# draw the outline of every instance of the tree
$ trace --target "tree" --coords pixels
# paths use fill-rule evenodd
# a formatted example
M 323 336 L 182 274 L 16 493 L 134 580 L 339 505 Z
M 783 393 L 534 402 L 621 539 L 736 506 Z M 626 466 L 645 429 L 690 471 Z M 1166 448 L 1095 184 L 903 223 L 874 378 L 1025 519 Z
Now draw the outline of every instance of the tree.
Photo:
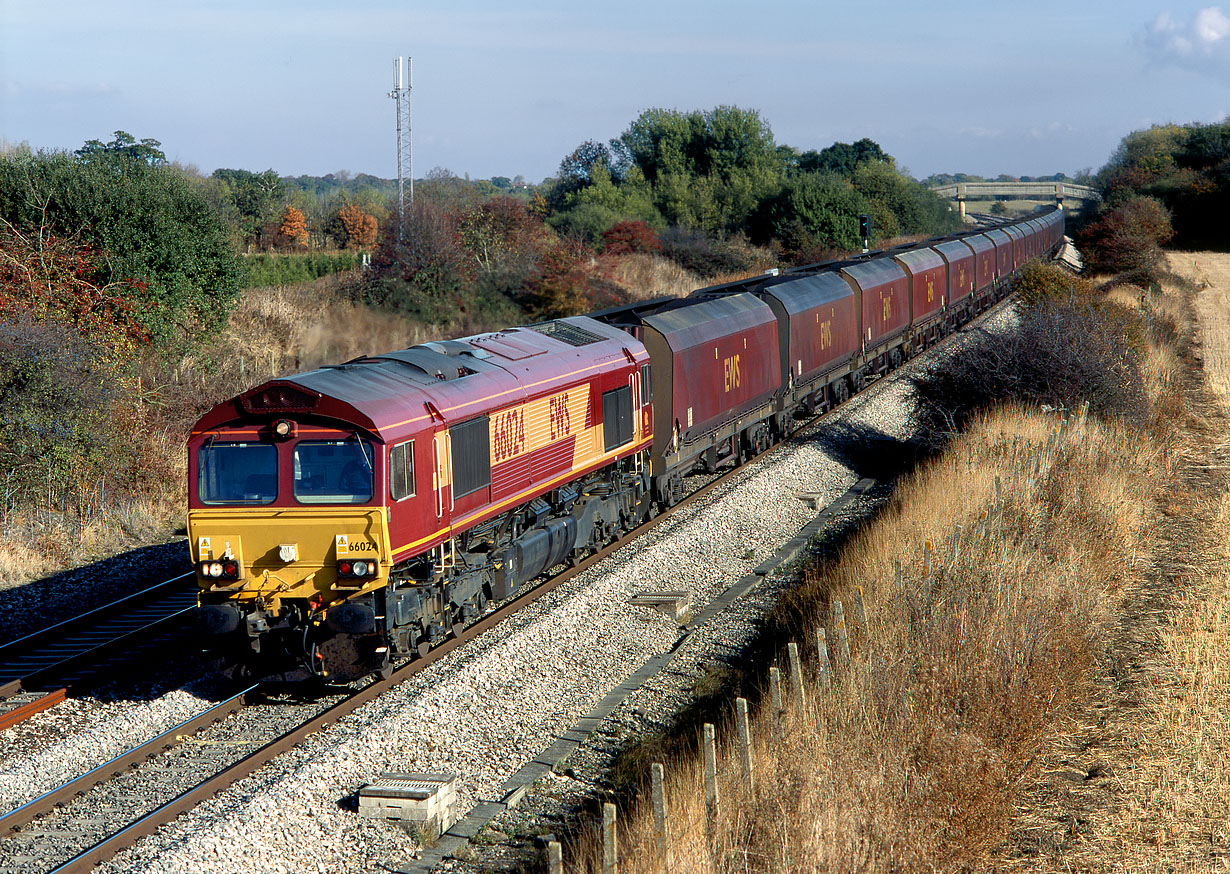
M 1078 232 L 1077 243 L 1087 265 L 1096 270 L 1115 272 L 1152 269 L 1160 263 L 1162 256 L 1160 247 L 1174 236 L 1170 213 L 1158 199 L 1149 197 L 1133 197 L 1109 208 L 1094 222 Z
M 779 239 L 792 238 L 792 248 L 799 250 L 812 248 L 814 243 L 839 249 L 851 250 L 861 247 L 858 216 L 868 211 L 867 201 L 845 177 L 831 173 L 803 173 L 789 180 L 780 194 L 766 203 L 768 234 Z M 813 240 L 800 239 L 799 229 L 811 235 Z
M 303 212 L 292 206 L 287 206 L 283 212 L 282 221 L 278 230 L 278 237 L 288 245 L 306 247 L 308 240 L 308 233 L 306 219 Z
M 654 205 L 668 222 L 701 228 L 713 232 L 733 232 L 742 229 L 760 201 L 780 186 L 785 167 L 768 125 L 755 110 L 744 110 L 731 106 L 721 106 L 705 112 L 680 113 L 672 110 L 652 109 L 643 113 L 619 139 L 631 162 L 636 165 L 653 192 Z
M 242 241 L 248 245 L 262 245 L 265 226 L 274 220 L 278 206 L 285 199 L 283 182 L 274 170 L 269 169 L 260 173 L 238 169 L 217 169 L 212 176 L 221 183 L 228 197 L 234 204 L 240 219 L 240 232 Z
M 139 142 L 130 134 L 121 130 L 116 130 L 112 142 L 105 144 L 98 140 L 89 140 L 75 154 L 84 161 L 99 160 L 114 160 L 138 163 L 154 166 L 166 163 L 166 155 L 160 148 L 161 142 L 151 138 L 144 138 Z
M 623 221 L 610 228 L 602 234 L 603 252 L 612 255 L 661 252 L 662 245 L 657 233 L 648 225 L 641 221 Z
M 838 142 L 818 152 L 810 151 L 802 153 L 797 160 L 797 167 L 800 172 L 814 172 L 818 173 L 831 172 L 851 177 L 858 165 L 870 161 L 891 162 L 891 157 L 884 152 L 880 146 L 869 138 L 864 138 L 852 144 Z
M 374 216 L 370 215 L 357 205 L 349 204 L 337 210 L 335 228 L 341 228 L 335 233 L 335 237 L 340 237 L 337 242 L 344 248 L 370 250 L 376 245 L 378 230 L 378 223 Z
M 125 294 L 137 303 L 133 316 L 158 345 L 173 347 L 196 340 L 225 323 L 238 292 L 241 271 L 225 226 L 198 190 L 177 167 L 147 162 L 43 151 L 0 158 L 0 216 L 22 235 L 48 234 L 77 241 L 99 253 L 98 275 L 90 281 L 99 288 L 118 288 L 120 283 L 131 282 Z

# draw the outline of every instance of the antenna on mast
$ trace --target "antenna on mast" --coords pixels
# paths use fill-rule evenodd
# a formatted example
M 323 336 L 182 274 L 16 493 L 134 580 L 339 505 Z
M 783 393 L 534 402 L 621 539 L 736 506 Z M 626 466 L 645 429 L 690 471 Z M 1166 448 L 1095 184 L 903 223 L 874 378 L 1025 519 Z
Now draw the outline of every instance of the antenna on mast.
M 410 94 L 412 87 L 412 59 L 408 55 L 404 60 L 404 80 L 403 76 L 403 58 L 399 57 L 394 60 L 393 90 L 387 95 L 395 100 L 397 146 L 398 199 L 397 208 L 399 240 L 404 240 L 405 220 L 413 205 L 413 180 Z

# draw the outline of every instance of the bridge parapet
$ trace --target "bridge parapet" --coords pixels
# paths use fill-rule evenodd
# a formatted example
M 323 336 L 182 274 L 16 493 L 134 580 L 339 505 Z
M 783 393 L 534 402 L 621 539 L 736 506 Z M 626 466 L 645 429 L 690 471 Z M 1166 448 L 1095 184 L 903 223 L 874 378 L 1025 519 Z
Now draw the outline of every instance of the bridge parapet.
M 965 201 L 969 199 L 997 199 L 1054 200 L 1062 207 L 1066 201 L 1084 202 L 1101 200 L 1101 194 L 1092 187 L 1064 181 L 1052 182 L 987 181 L 952 183 L 931 188 L 943 198 L 958 200 L 961 216 L 965 216 Z

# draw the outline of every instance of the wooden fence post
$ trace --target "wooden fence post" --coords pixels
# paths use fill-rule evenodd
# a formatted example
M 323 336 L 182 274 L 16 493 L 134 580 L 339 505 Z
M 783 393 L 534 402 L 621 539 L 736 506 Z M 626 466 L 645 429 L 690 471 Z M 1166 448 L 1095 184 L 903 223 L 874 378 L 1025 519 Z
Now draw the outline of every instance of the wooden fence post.
M 716 776 L 716 763 L 715 730 L 713 724 L 705 723 L 702 727 L 703 762 L 706 810 L 710 837 L 712 839 L 715 833 L 720 801 Z
M 924 543 L 923 554 L 923 569 L 922 574 L 924 581 L 929 580 L 931 574 L 932 554 L 933 548 L 931 539 L 927 539 Z
M 562 851 L 561 844 L 557 841 L 550 841 L 548 844 L 548 856 L 549 874 L 563 874 Z
M 602 868 L 603 874 L 616 874 L 618 859 L 616 840 L 616 808 L 614 804 L 608 802 L 603 804 L 602 817 L 602 834 L 603 856 Z
M 671 864 L 668 856 L 669 850 L 669 838 L 667 829 L 664 787 L 664 766 L 660 763 L 652 763 L 651 768 L 651 796 L 654 821 L 655 841 L 659 856 L 668 871 Z
M 740 697 L 735 700 L 735 709 L 737 736 L 740 750 L 740 758 L 743 772 L 749 793 L 754 792 L 755 780 L 751 744 L 750 726 L 748 716 L 748 701 L 744 698 Z
M 834 603 L 834 615 L 837 637 L 838 651 L 843 667 L 848 669 L 851 660 L 842 602 L 837 599 Z
M 856 618 L 862 631 L 865 635 L 867 631 L 867 619 L 862 586 L 855 586 L 855 595 Z
M 782 723 L 783 711 L 783 706 L 780 677 L 780 669 L 772 665 L 769 670 L 769 682 L 770 700 L 775 728 L 780 731 Z
M 793 700 L 799 716 L 802 716 L 806 706 L 805 694 L 799 649 L 796 642 L 789 642 L 788 647 L 788 655 L 790 667 L 790 676 Z
M 821 625 L 816 632 L 817 654 L 817 669 L 821 679 L 821 685 L 824 691 L 828 692 L 831 688 L 831 666 L 828 651 L 825 628 Z

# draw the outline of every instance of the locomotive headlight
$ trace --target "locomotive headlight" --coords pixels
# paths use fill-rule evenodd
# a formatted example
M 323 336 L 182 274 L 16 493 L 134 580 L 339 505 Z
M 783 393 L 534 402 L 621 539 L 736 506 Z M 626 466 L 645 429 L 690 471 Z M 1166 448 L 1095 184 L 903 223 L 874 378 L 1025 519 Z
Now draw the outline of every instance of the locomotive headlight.
M 368 562 L 360 560 L 353 563 L 353 572 L 355 576 L 367 576 L 369 569 Z
M 285 419 L 279 419 L 273 423 L 273 432 L 276 439 L 285 440 L 294 436 L 295 431 L 295 427 L 292 421 Z
M 210 576 L 215 577 L 220 577 L 223 573 L 223 565 L 219 562 L 212 562 L 207 565 L 207 571 Z

